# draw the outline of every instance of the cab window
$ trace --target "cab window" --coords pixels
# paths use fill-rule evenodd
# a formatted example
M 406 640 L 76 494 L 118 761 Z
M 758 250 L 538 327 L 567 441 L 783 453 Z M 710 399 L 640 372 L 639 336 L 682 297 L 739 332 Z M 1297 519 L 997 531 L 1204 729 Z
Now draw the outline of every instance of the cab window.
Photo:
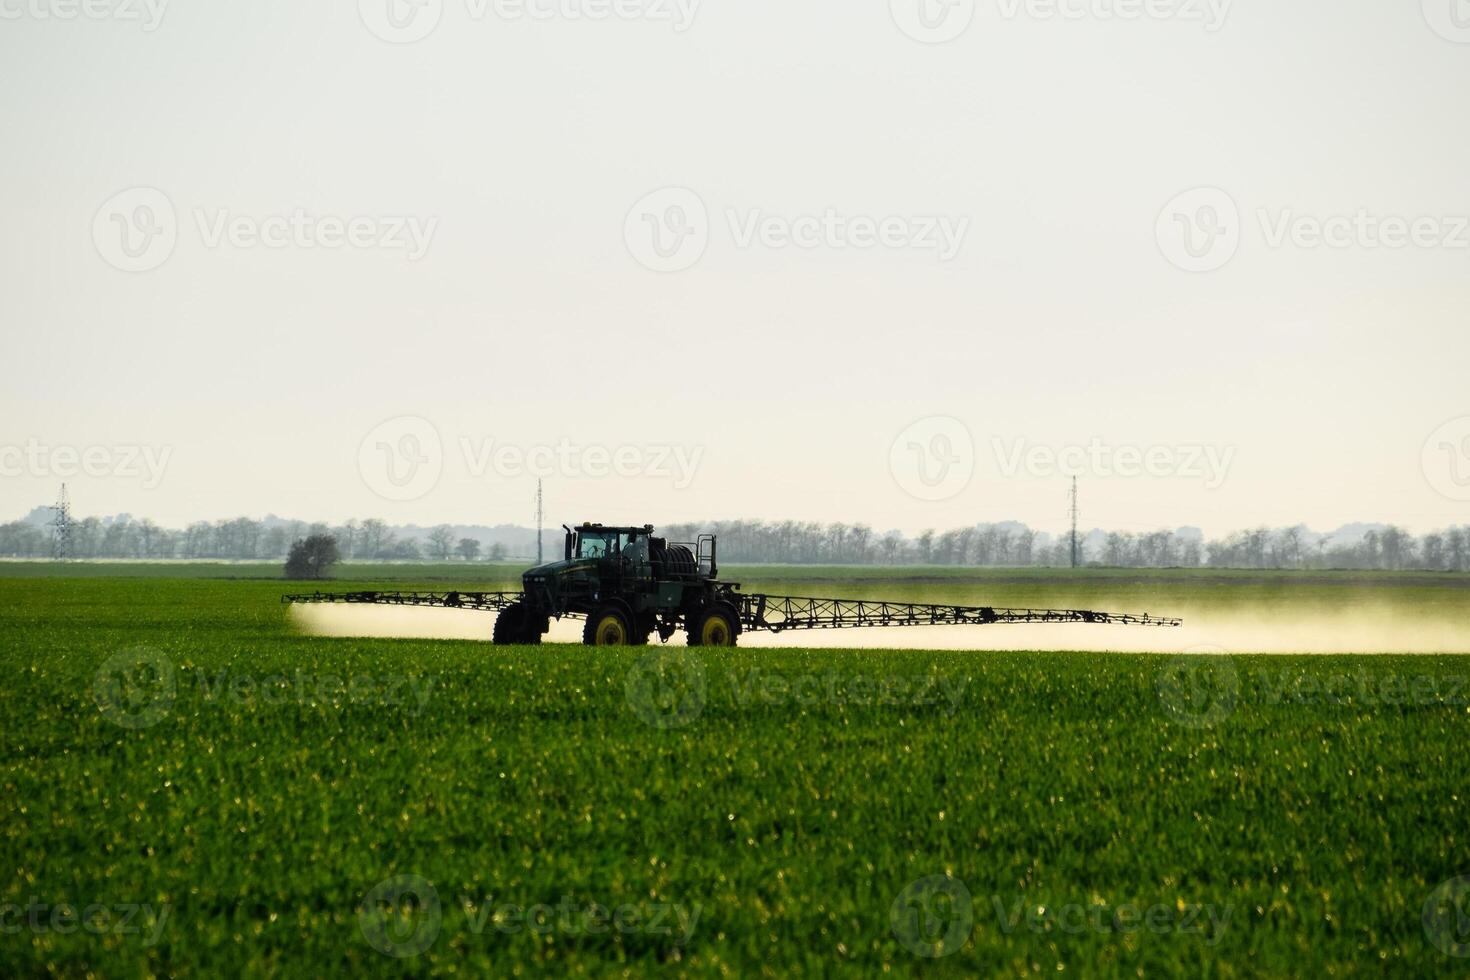
M 585 531 L 579 533 L 577 557 L 584 558 L 603 558 L 608 556 L 611 549 L 617 549 L 619 534 L 608 532 Z

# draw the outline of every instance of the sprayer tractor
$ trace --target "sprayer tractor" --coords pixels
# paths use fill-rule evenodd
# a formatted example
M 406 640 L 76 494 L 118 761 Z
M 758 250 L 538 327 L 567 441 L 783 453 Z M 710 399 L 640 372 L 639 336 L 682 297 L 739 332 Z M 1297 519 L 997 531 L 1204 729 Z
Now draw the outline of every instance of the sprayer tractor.
M 903 626 L 1079 623 L 1179 627 L 1183 622 L 1176 618 L 1065 609 L 1032 609 L 787 596 L 742 592 L 738 583 L 719 580 L 716 535 L 701 533 L 693 543 L 672 543 L 654 533 L 653 526 L 627 527 L 585 523 L 575 528 L 567 527 L 562 559 L 528 569 L 519 592 L 359 592 L 283 595 L 285 603 L 335 603 L 458 608 L 496 612 L 492 641 L 504 645 L 538 645 L 554 619 L 583 618 L 583 643 L 601 646 L 645 645 L 655 635 L 665 642 L 682 629 L 690 646 L 734 646 L 744 632 Z

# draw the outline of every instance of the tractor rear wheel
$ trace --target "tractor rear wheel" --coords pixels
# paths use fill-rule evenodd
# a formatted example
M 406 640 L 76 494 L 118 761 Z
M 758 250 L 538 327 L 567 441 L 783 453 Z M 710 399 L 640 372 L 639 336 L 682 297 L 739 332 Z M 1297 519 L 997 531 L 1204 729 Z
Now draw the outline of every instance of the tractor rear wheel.
M 528 609 L 524 603 L 516 602 L 506 607 L 499 613 L 493 626 L 492 639 L 496 645 L 539 645 L 541 641 L 541 632 L 531 620 Z
M 584 630 L 583 641 L 585 645 L 598 646 L 626 646 L 635 642 L 632 628 L 623 612 L 615 606 L 603 606 L 594 611 L 588 618 Z
M 699 646 L 732 647 L 737 645 L 738 631 L 737 619 L 733 609 L 726 605 L 720 604 L 711 607 L 696 615 L 688 630 L 688 646 Z

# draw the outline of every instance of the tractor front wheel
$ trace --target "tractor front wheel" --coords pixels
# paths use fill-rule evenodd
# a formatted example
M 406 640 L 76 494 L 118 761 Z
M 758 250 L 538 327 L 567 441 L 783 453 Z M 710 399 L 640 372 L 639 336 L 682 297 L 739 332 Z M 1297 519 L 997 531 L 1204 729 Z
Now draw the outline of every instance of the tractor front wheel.
M 537 629 L 524 603 L 516 602 L 504 608 L 498 615 L 492 629 L 492 641 L 497 645 L 540 645 L 542 631 Z
M 605 606 L 596 610 L 588 617 L 584 629 L 583 644 L 594 646 L 626 646 L 634 642 L 632 629 L 626 617 L 622 611 L 612 606 Z
M 724 605 L 717 605 L 698 613 L 688 630 L 688 645 L 696 646 L 734 647 L 737 643 L 738 629 L 736 617 L 732 609 Z

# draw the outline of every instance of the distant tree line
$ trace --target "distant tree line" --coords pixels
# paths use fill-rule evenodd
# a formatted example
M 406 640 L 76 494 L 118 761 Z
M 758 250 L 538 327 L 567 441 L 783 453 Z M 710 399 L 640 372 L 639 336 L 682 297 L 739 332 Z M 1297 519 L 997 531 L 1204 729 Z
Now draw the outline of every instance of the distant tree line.
M 718 533 L 721 560 L 735 563 L 940 565 L 1008 567 L 1067 567 L 1071 561 L 1070 537 L 1053 537 L 1014 523 L 977 525 L 943 531 L 927 530 L 912 538 L 893 530 L 878 536 L 869 526 L 807 522 L 730 521 L 667 526 L 664 530 L 672 540 L 693 541 L 700 532 Z M 1369 530 L 1360 541 L 1337 544 L 1300 526 L 1282 529 L 1256 528 L 1211 541 L 1174 531 L 1090 533 L 1078 541 L 1078 563 L 1114 567 L 1202 567 L 1273 569 L 1305 568 L 1470 571 L 1470 527 L 1457 527 L 1416 537 L 1392 524 L 1381 530 Z
M 694 541 L 700 532 L 718 533 L 720 559 L 734 562 L 808 564 L 939 564 L 1016 565 L 1049 564 L 1050 555 L 1040 553 L 1036 547 L 1038 533 L 1015 525 L 979 525 L 942 532 L 926 531 L 914 539 L 892 530 L 879 535 L 867 524 L 797 522 L 725 521 L 701 525 L 685 524 L 664 526 L 659 532 L 675 541 Z
M 1235 533 L 1206 545 L 1206 562 L 1209 566 L 1231 568 L 1347 568 L 1352 569 L 1470 571 L 1470 526 L 1454 527 L 1417 537 L 1398 527 L 1390 525 L 1384 528 L 1367 531 L 1359 542 L 1337 544 L 1323 537 L 1312 543 L 1305 528 L 1300 526 L 1275 530 L 1263 527 Z
M 693 541 L 702 532 L 718 533 L 721 560 L 738 563 L 1064 567 L 1070 564 L 1070 541 L 1066 536 L 1054 537 L 1016 523 L 984 524 L 907 536 L 897 531 L 878 533 L 865 524 L 741 520 L 662 526 L 660 532 L 675 541 Z M 1415 536 L 1393 525 L 1368 531 L 1356 541 L 1336 543 L 1299 525 L 1285 529 L 1255 528 L 1205 542 L 1200 536 L 1175 531 L 1090 533 L 1079 541 L 1079 563 L 1116 567 L 1199 567 L 1277 569 L 1304 568 L 1470 570 L 1470 525 Z M 475 539 L 458 537 L 448 524 L 434 528 L 421 538 L 401 537 L 381 519 L 351 520 L 339 526 L 301 522 L 264 523 L 246 517 L 167 530 L 148 520 L 87 518 L 72 525 L 72 554 L 77 558 L 154 559 L 282 560 L 295 542 L 315 536 L 332 536 L 343 560 L 499 561 L 507 557 L 503 544 L 485 548 Z M 17 521 L 0 526 L 0 557 L 46 557 L 52 553 L 50 529 Z M 548 533 L 549 556 L 560 554 Z
M 477 539 L 456 537 L 452 528 L 445 524 L 430 530 L 422 540 L 401 537 L 381 519 L 350 520 L 339 526 L 292 521 L 269 524 L 249 518 L 193 523 L 182 529 L 163 528 L 149 520 L 119 518 L 107 523 L 93 517 L 73 522 L 71 533 L 72 557 L 149 560 L 162 559 L 275 560 L 286 558 L 293 544 L 311 537 L 329 536 L 335 539 L 341 558 L 361 560 L 504 560 L 507 550 L 500 543 L 484 549 Z M 0 557 L 46 557 L 52 554 L 52 530 L 23 522 L 0 525 Z

